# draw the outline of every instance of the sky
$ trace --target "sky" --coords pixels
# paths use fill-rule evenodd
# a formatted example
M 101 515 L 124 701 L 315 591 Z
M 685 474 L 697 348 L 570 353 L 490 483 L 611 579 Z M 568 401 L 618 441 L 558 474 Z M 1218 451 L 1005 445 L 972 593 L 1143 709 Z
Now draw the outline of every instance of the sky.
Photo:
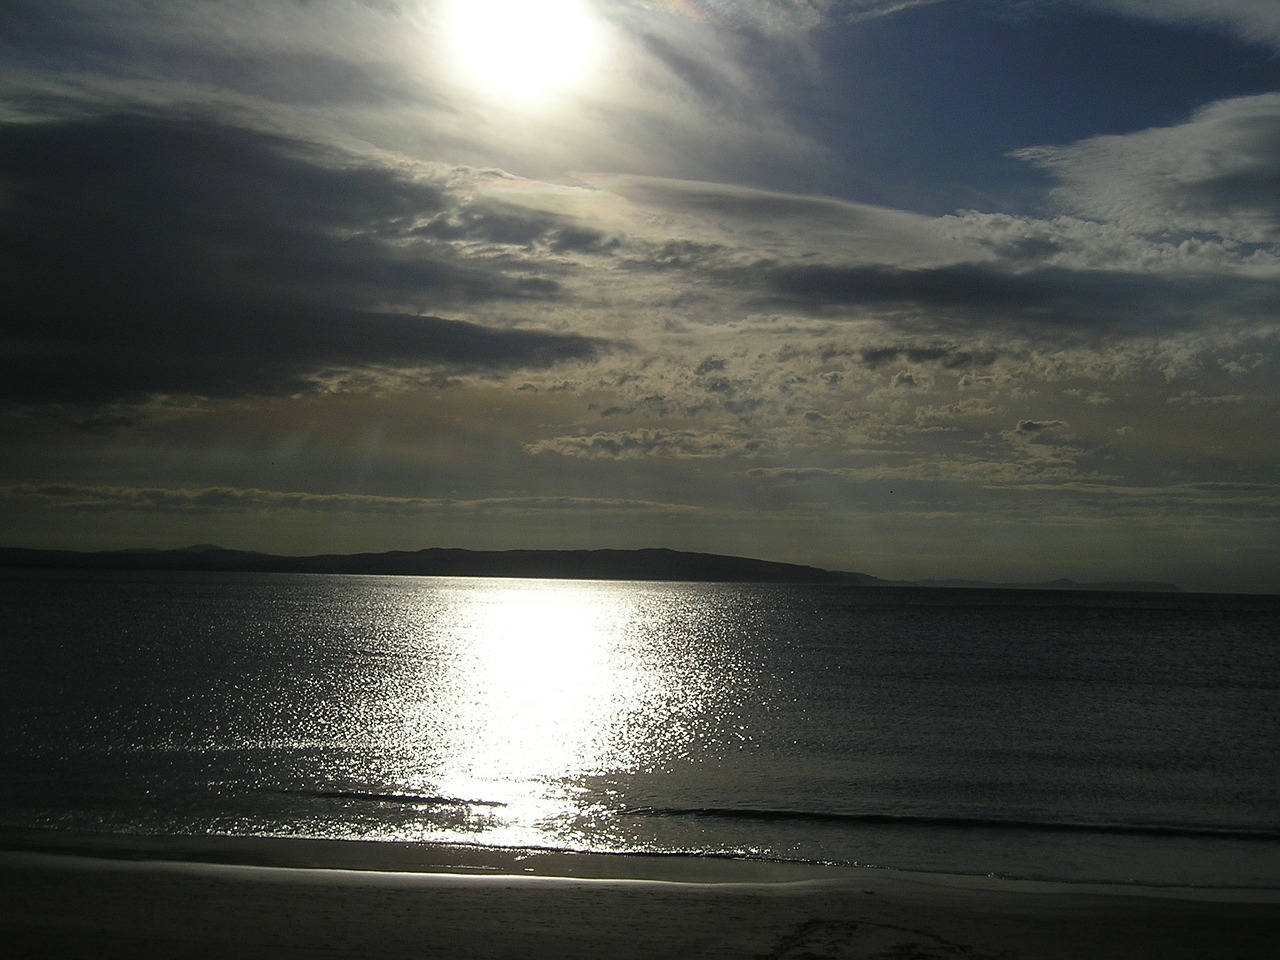
M 667 547 L 805 563 L 892 578 L 1167 580 L 1192 590 L 1280 592 L 1280 4 L 1270 0 L 354 0 L 5 0 L 0 26 L 0 545 L 81 549 L 172 547 L 201 542 L 291 555 L 457 546 L 474 549 Z

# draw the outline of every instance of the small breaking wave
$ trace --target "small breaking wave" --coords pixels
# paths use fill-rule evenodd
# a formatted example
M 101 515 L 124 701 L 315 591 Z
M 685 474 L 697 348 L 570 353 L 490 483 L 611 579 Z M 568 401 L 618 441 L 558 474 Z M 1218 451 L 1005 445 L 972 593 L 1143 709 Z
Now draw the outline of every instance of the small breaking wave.
M 343 790 L 302 791 L 312 797 L 322 799 L 365 801 L 375 803 L 461 807 L 482 807 L 499 808 L 507 806 L 502 801 L 472 799 L 413 793 L 389 791 Z
M 642 817 L 685 818 L 707 818 L 731 820 L 825 822 L 845 824 L 851 826 L 917 826 L 980 830 L 1017 830 L 1060 833 L 1109 834 L 1137 836 L 1210 838 L 1248 840 L 1280 841 L 1280 830 L 1160 824 L 1081 823 L 1003 818 L 988 818 L 871 813 L 853 813 L 760 808 L 710 807 L 664 807 L 643 806 L 624 809 L 623 814 Z

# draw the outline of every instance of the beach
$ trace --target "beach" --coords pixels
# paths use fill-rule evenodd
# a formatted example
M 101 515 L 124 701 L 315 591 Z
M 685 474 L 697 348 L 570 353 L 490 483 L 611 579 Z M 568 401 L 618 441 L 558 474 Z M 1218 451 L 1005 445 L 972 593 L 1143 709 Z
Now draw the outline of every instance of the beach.
M 566 958 L 966 958 L 976 960 L 1027 958 L 1232 958 L 1236 960 L 1270 957 L 1280 939 L 1280 895 L 1276 891 L 1208 890 L 1047 883 L 698 857 L 589 855 L 387 843 L 246 838 L 149 838 L 40 831 L 9 831 L 0 838 L 0 937 L 7 957 L 181 957 Z

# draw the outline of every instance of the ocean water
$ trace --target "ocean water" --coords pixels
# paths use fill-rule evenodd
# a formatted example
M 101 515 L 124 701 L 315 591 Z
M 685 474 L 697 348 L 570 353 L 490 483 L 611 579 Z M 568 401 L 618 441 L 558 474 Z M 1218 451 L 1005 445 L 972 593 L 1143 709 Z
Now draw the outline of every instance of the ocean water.
M 0 571 L 0 824 L 159 834 L 237 834 L 379 839 L 574 850 L 734 856 L 1039 879 L 1280 888 L 1280 597 L 290 575 Z

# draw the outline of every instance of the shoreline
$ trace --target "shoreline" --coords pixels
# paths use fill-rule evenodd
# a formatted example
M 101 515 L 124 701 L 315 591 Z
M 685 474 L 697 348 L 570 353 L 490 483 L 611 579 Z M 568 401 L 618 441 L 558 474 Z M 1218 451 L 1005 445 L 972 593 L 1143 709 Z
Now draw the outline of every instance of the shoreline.
M 0 834 L 0 940 L 15 957 L 311 957 L 577 957 L 894 958 L 985 960 L 1160 957 L 1174 960 L 1216 956 L 1263 960 L 1280 940 L 1280 891 L 1131 887 L 908 873 L 881 869 L 712 858 L 521 851 L 380 842 L 228 837 L 142 837 L 4 829 Z
M 384 873 L 496 876 L 714 884 L 791 883 L 820 880 L 856 883 L 878 879 L 958 887 L 1001 887 L 1039 893 L 1082 893 L 1213 901 L 1280 904 L 1280 888 L 1248 886 L 1207 886 L 1034 879 L 996 875 L 949 873 L 855 864 L 823 863 L 690 853 L 598 852 L 398 840 L 317 838 L 226 834 L 166 835 L 98 832 L 52 828 L 0 827 L 0 855 L 23 853 L 135 862 L 159 862 L 287 869 L 329 870 Z

